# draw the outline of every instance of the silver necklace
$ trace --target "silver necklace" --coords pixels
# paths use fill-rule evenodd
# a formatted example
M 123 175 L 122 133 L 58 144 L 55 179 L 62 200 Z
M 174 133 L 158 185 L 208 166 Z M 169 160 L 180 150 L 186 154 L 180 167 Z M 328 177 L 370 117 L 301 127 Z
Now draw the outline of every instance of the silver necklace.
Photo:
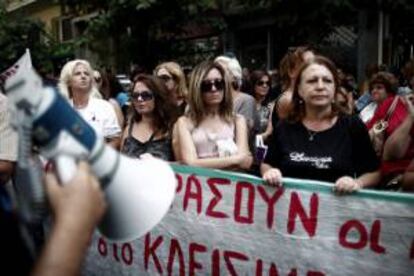
M 307 130 L 309 136 L 308 139 L 309 141 L 313 141 L 315 136 L 317 133 L 316 131 L 312 131 L 308 129 Z

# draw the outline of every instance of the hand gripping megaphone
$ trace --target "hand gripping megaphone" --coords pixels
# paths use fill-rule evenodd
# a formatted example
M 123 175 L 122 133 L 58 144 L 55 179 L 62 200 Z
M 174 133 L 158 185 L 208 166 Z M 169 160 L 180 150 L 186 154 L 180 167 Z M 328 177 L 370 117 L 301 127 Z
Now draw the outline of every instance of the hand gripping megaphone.
M 103 139 L 97 136 L 93 128 L 89 126 L 58 92 L 50 87 L 43 87 L 40 77 L 31 68 L 23 73 L 18 73 L 6 81 L 4 87 L 8 97 L 14 108 L 21 111 L 26 121 L 30 120 L 32 124 L 32 136 L 34 144 L 38 146 L 45 157 L 54 160 L 60 180 L 64 183 L 71 179 L 76 172 L 76 160 L 84 159 L 89 161 L 92 170 L 98 178 L 104 191 L 108 205 L 107 211 L 98 227 L 99 232 L 109 239 L 120 242 L 133 240 L 145 234 L 157 224 L 168 211 L 175 195 L 176 181 L 174 173 L 170 166 L 167 162 L 154 158 L 142 160 L 126 157 L 104 143 Z

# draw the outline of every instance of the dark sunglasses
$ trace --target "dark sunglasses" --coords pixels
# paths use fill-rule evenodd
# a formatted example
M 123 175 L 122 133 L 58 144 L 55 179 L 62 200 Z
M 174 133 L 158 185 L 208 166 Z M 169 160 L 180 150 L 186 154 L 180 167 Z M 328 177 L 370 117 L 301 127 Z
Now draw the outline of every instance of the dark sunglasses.
M 166 82 L 173 79 L 173 77 L 168 75 L 159 75 L 158 78 L 163 81 Z
M 270 81 L 260 81 L 262 80 L 256 82 L 257 87 L 258 86 L 262 86 L 267 85 L 269 88 L 270 86 Z
M 215 87 L 217 91 L 220 91 L 224 89 L 224 80 L 222 79 L 216 79 L 214 80 L 205 80 L 201 82 L 201 92 L 203 93 L 212 92 L 213 86 Z
M 134 100 L 138 101 L 139 99 L 139 98 L 143 101 L 148 101 L 153 99 L 154 97 L 153 93 L 150 91 L 144 91 L 140 93 L 134 92 L 131 94 L 131 98 Z

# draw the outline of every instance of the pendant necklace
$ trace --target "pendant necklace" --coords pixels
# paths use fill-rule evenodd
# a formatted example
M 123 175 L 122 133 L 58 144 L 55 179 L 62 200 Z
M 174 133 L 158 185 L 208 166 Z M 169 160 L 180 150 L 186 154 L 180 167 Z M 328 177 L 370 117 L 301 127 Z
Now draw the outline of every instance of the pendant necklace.
M 308 139 L 309 141 L 313 141 L 315 136 L 317 133 L 316 131 L 312 131 L 308 129 L 307 128 L 308 136 L 309 136 Z

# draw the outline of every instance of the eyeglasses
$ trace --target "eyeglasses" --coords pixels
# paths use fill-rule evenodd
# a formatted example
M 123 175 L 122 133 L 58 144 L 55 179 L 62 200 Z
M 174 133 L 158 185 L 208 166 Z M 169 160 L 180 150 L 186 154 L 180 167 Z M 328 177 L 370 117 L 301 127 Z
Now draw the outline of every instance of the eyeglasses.
M 159 75 L 158 78 L 165 82 L 169 82 L 168 81 L 173 79 L 173 77 L 168 75 L 164 75 L 166 74 L 162 75 Z
M 136 101 L 138 101 L 140 98 L 143 101 L 148 101 L 153 99 L 154 97 L 153 93 L 150 91 L 144 91 L 140 93 L 133 92 L 131 95 L 131 98 Z
M 262 80 L 256 82 L 257 87 L 258 86 L 262 86 L 267 85 L 269 88 L 270 86 L 270 81 L 260 81 Z
M 212 80 L 205 80 L 201 82 L 201 91 L 202 93 L 213 92 L 213 86 L 215 87 L 217 91 L 219 91 L 223 90 L 224 86 L 224 80 L 222 79 L 216 79 Z

